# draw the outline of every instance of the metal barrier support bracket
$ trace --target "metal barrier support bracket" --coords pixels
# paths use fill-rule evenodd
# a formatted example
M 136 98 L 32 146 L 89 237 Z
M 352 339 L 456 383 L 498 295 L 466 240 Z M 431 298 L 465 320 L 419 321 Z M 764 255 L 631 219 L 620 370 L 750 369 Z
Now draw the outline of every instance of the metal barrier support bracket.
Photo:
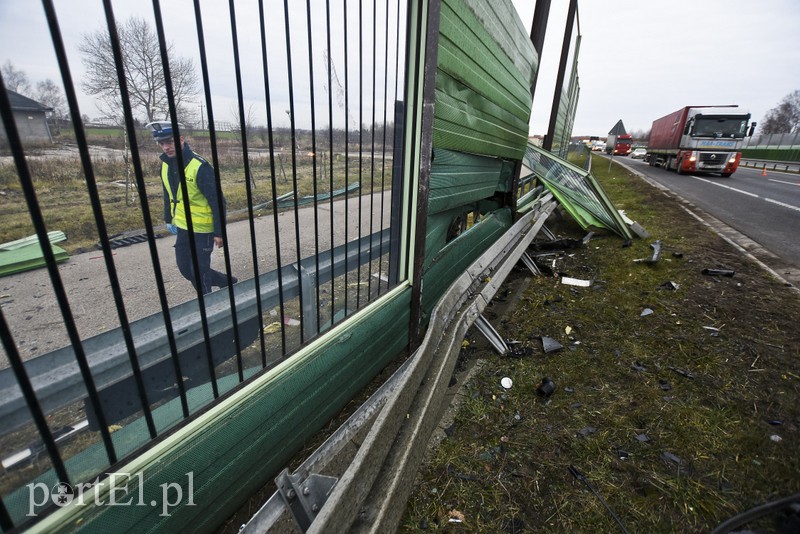
M 291 513 L 298 527 L 304 532 L 308 529 L 330 494 L 339 478 L 317 474 L 311 474 L 304 479 L 297 473 L 290 474 L 286 468 L 274 479 L 280 495 L 287 508 Z

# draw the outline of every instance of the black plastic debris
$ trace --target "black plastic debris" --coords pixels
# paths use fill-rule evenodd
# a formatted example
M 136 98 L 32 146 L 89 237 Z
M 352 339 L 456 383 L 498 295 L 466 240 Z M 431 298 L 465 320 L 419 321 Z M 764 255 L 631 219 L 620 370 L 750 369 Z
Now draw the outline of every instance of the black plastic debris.
M 667 281 L 665 282 L 659 286 L 659 289 L 662 289 L 674 291 L 678 289 L 679 289 L 680 285 L 672 281 Z
M 555 383 L 548 377 L 544 377 L 541 382 L 536 391 L 540 396 L 544 397 L 548 397 L 552 395 L 556 388 Z
M 661 458 L 665 461 L 669 463 L 670 462 L 680 465 L 682 464 L 682 460 L 678 457 L 672 453 L 667 451 L 663 451 L 661 455 Z
M 706 268 L 702 270 L 702 274 L 705 275 L 712 276 L 733 277 L 736 271 L 724 269 L 710 269 Z
M 563 349 L 563 345 L 554 339 L 550 337 L 545 336 L 541 336 L 542 343 L 544 352 L 547 353 L 557 352 Z
M 625 450 L 619 447 L 616 451 L 619 459 L 624 461 L 629 459 L 630 454 Z
M 584 244 L 582 240 L 567 238 L 562 239 L 557 239 L 545 242 L 535 242 L 530 245 L 530 248 L 537 250 L 561 250 L 582 247 Z
M 629 532 L 616 514 L 588 480 L 586 476 L 577 469 L 574 465 L 570 465 L 568 469 L 575 479 L 584 483 L 586 486 L 604 506 L 620 528 L 624 534 L 629 534 Z
M 690 379 L 694 379 L 696 377 L 692 373 L 686 370 L 678 368 L 672 366 L 668 366 L 669 369 L 675 372 L 680 375 Z
M 630 239 L 627 240 L 625 240 L 622 245 L 622 248 L 628 248 L 633 245 L 633 241 Z
M 638 361 L 631 365 L 631 369 L 641 372 L 647 371 L 646 367 L 639 362 Z
M 782 420 L 771 420 L 767 422 L 773 426 L 779 426 L 784 424 Z
M 671 384 L 667 381 L 663 379 L 659 379 L 659 384 L 660 388 L 664 391 L 668 391 L 672 389 L 672 388 Z
M 507 340 L 506 342 L 509 348 L 508 352 L 506 354 L 507 356 L 515 358 L 521 358 L 532 354 L 533 350 L 529 347 L 523 347 L 521 341 L 511 340 Z
M 683 253 L 679 252 L 674 252 L 673 251 L 672 256 L 679 259 L 683 258 Z
M 446 436 L 451 437 L 454 433 L 456 428 L 456 424 L 455 422 L 448 427 L 444 429 L 443 430 L 446 435 Z

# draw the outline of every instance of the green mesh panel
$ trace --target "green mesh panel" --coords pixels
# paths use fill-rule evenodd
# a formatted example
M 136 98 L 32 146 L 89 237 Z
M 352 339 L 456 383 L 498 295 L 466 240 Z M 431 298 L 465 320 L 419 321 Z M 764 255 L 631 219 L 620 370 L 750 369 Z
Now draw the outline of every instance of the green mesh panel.
M 56 532 L 212 532 L 256 491 L 269 482 L 303 444 L 307 437 L 320 429 L 393 358 L 407 345 L 409 329 L 410 288 L 387 303 L 359 325 L 357 330 L 346 330 L 341 335 L 276 375 L 255 394 L 230 409 L 213 424 L 178 444 L 144 471 L 142 503 L 156 502 L 159 506 L 83 506 L 75 524 L 60 520 Z M 169 516 L 161 517 L 162 484 L 182 483 L 184 497 L 188 496 L 188 471 L 193 473 L 193 506 L 184 505 L 173 508 Z M 137 503 L 140 499 L 138 479 L 132 479 L 126 492 Z
M 500 183 L 503 176 L 504 165 L 502 160 L 469 154 L 459 153 L 448 150 L 435 148 L 431 170 L 430 181 L 430 196 L 428 212 L 434 214 L 480 200 L 493 195 L 498 188 L 503 189 L 507 187 L 506 183 Z
M 489 9 L 479 3 L 460 0 L 444 0 L 441 11 L 433 146 L 467 152 L 517 159 L 521 159 L 527 140 L 531 104 L 530 87 L 536 61 L 536 55 L 515 13 L 507 0 L 498 0 L 498 9 Z M 520 44 L 514 47 L 511 42 Z

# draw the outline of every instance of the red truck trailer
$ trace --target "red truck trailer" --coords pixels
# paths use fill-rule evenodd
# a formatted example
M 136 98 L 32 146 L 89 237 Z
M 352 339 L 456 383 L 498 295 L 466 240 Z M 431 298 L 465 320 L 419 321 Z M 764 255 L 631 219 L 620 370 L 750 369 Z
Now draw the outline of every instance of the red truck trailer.
M 735 105 L 730 106 L 687 106 L 654 121 L 651 130 L 645 158 L 651 166 L 661 166 L 670 170 L 675 170 L 678 174 L 691 173 L 719 173 L 724 177 L 729 177 L 737 170 L 741 156 L 740 151 L 744 137 L 751 136 L 757 123 L 752 123 L 748 132 L 749 113 Z

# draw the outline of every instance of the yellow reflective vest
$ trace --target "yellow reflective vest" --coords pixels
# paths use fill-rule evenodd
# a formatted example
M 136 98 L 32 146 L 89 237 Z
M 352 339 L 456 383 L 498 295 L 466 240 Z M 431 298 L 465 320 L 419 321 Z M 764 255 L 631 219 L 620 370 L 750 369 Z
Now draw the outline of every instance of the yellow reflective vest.
M 192 158 L 186 166 L 184 171 L 189 199 L 189 207 L 194 231 L 198 233 L 213 233 L 214 229 L 212 210 L 206 198 L 201 192 L 196 182 L 198 170 L 203 162 L 196 158 Z M 172 223 L 181 229 L 188 230 L 185 207 L 183 199 L 183 189 L 181 185 L 177 187 L 176 197 L 174 199 L 168 176 L 169 168 L 167 162 L 162 162 L 161 177 L 170 202 L 172 218 Z

